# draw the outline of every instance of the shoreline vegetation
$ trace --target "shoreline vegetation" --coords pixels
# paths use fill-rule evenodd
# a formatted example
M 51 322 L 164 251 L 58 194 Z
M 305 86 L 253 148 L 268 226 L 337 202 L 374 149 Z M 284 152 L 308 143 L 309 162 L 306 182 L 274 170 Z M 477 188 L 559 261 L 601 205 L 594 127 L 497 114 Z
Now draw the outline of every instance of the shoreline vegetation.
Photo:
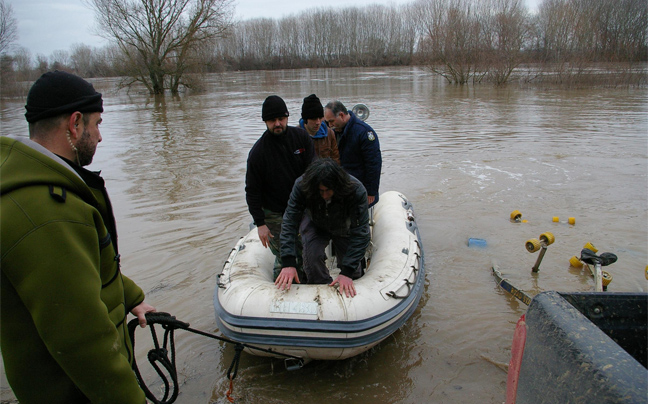
M 427 69 L 452 84 L 463 85 L 489 84 L 499 86 L 510 84 L 577 87 L 584 86 L 645 86 L 647 81 L 648 51 L 648 3 L 644 0 L 541 0 L 535 13 L 531 13 L 521 0 L 416 0 L 404 5 L 349 7 L 341 9 L 315 8 L 279 19 L 261 18 L 233 22 L 234 3 L 230 0 L 159 0 L 167 6 L 165 15 L 156 15 L 154 10 L 138 7 L 139 0 L 88 0 L 95 13 L 98 27 L 111 44 L 103 48 L 92 48 L 83 44 L 73 45 L 70 51 L 56 51 L 50 56 L 36 55 L 35 60 L 27 49 L 12 49 L 0 38 L 0 77 L 2 97 L 20 96 L 23 82 L 31 82 L 48 70 L 66 70 L 86 78 L 119 77 L 118 88 L 143 87 L 152 94 L 203 92 L 206 74 L 230 71 L 349 67 L 374 68 L 389 66 L 415 66 Z M 141 24 L 144 20 L 158 24 Z M 3 18 L 12 17 L 5 12 Z

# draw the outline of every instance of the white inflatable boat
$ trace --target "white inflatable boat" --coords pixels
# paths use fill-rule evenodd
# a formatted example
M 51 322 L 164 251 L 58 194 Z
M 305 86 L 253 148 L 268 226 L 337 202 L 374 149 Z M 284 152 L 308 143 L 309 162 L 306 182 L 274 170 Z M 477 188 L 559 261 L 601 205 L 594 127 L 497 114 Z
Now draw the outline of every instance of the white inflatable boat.
M 217 324 L 223 335 L 232 340 L 304 359 L 344 359 L 364 352 L 394 333 L 414 313 L 423 292 L 425 275 L 423 254 L 419 233 L 411 205 L 403 195 L 393 191 L 382 194 L 374 208 L 371 252 L 367 253 L 368 265 L 365 275 L 354 281 L 357 295 L 351 299 L 341 295 L 336 288 L 325 285 L 309 285 L 293 284 L 289 291 L 277 290 L 272 277 L 274 258 L 270 250 L 262 247 L 255 227 L 235 245 L 219 276 L 214 295 L 214 305 Z M 266 352 L 250 349 L 250 353 L 257 355 L 272 355 Z M 331 270 L 334 280 L 339 269 Z

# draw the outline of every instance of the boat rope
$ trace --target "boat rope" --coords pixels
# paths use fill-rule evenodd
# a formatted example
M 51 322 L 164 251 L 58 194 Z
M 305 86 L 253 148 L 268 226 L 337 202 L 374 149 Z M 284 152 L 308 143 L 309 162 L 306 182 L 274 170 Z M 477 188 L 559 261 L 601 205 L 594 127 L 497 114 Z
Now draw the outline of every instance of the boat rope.
M 177 377 L 174 331 L 179 329 L 235 345 L 235 356 L 228 370 L 229 388 L 227 392 L 227 400 L 233 403 L 234 399 L 231 395 L 233 391 L 233 380 L 237 376 L 241 353 L 245 348 L 252 349 L 276 355 L 285 357 L 286 361 L 295 360 L 300 366 L 288 368 L 290 370 L 303 366 L 303 359 L 295 356 L 235 341 L 213 334 L 191 328 L 189 324 L 179 320 L 165 312 L 146 313 L 146 320 L 153 340 L 154 348 L 150 350 L 147 355 L 149 361 L 163 382 L 165 387 L 163 396 L 160 400 L 152 393 L 146 385 L 141 375 L 134 354 L 132 367 L 140 386 L 149 400 L 156 404 L 172 404 L 177 398 L 179 393 L 178 376 Z M 135 343 L 135 331 L 139 324 L 138 318 L 134 318 L 128 324 L 128 330 L 134 353 Z M 159 324 L 164 330 L 163 342 L 160 344 L 154 324 Z M 170 382 L 164 371 L 166 371 L 171 379 Z
M 226 396 L 228 400 L 233 403 L 235 399 L 231 397 L 233 390 L 233 380 L 237 375 L 241 352 L 242 352 L 244 348 L 240 343 L 235 346 L 235 356 L 228 370 L 227 376 L 230 382 L 229 390 L 227 391 Z M 234 375 L 231 374 L 233 368 L 234 370 Z

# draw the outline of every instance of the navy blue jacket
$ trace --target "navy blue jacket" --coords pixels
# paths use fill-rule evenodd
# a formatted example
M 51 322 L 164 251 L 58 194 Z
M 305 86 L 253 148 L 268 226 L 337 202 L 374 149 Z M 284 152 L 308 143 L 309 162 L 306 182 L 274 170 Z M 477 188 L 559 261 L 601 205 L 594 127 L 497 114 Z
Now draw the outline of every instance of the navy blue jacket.
M 380 176 L 382 163 L 380 146 L 377 134 L 369 125 L 358 118 L 351 112 L 349 111 L 350 118 L 344 128 L 343 132 L 338 135 L 338 146 L 340 157 L 340 164 L 349 174 L 360 180 L 365 187 L 368 195 L 376 197 L 378 201 Z

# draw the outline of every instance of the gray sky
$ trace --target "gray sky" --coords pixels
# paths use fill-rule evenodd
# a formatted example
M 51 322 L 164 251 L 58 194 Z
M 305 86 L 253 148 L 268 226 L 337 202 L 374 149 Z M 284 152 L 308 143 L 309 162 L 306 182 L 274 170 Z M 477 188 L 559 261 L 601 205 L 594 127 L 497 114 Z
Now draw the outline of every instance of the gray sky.
M 49 57 L 53 51 L 60 50 L 70 51 L 72 45 L 82 43 L 91 46 L 102 46 L 106 44 L 105 40 L 94 33 L 94 17 L 93 13 L 82 0 L 4 0 L 13 7 L 14 14 L 18 21 L 18 37 L 17 45 L 27 48 L 35 58 L 38 53 Z M 276 19 L 310 9 L 318 7 L 339 7 L 356 6 L 361 7 L 372 4 L 396 5 L 409 3 L 414 0 L 327 0 L 320 3 L 301 0 L 236 0 L 235 7 L 235 14 L 237 18 L 242 19 L 265 17 Z M 529 7 L 534 8 L 539 0 L 524 0 Z

